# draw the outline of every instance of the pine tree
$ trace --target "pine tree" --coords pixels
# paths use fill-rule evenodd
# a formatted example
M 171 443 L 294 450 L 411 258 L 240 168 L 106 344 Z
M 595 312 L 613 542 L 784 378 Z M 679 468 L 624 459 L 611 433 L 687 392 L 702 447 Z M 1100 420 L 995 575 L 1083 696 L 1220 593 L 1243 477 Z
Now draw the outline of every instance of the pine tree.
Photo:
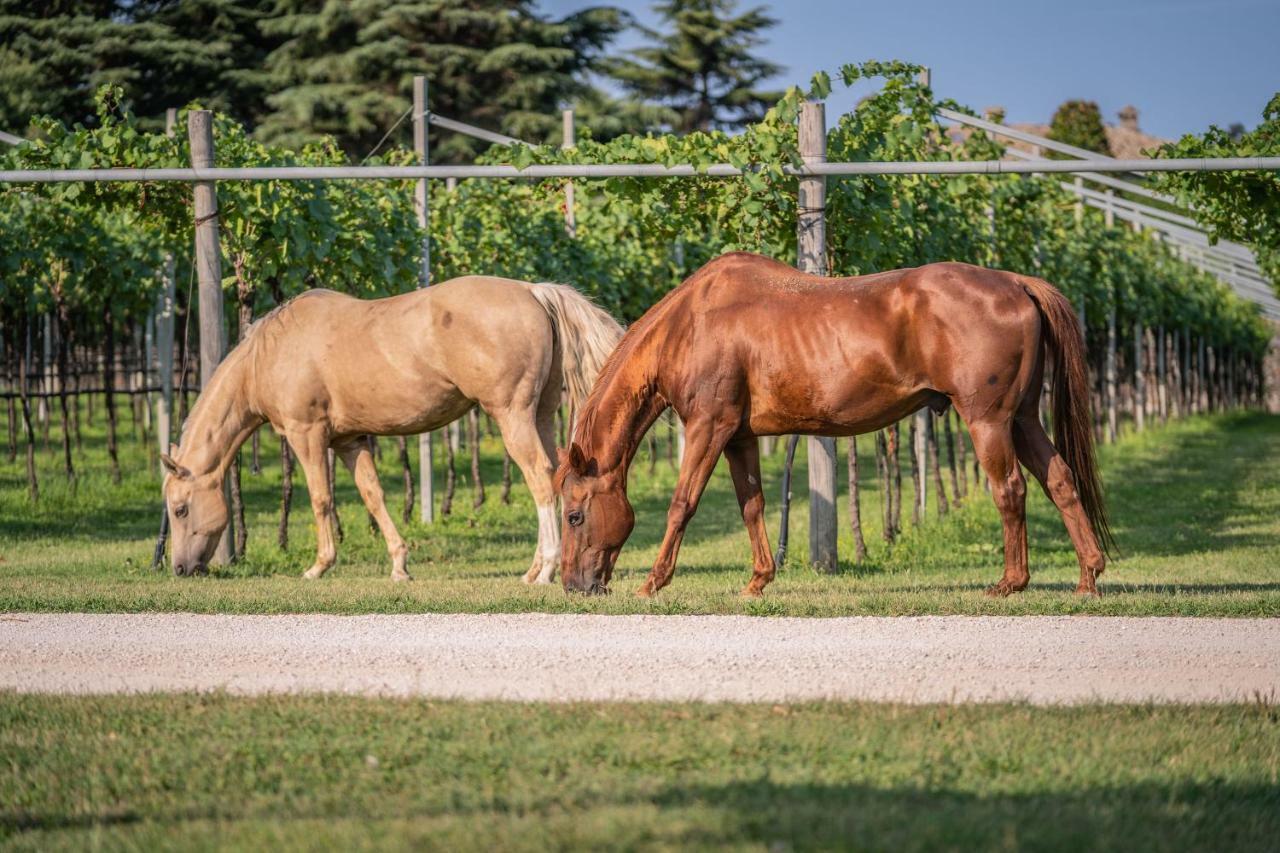
M 1052 118 L 1048 135 L 1050 139 L 1102 154 L 1110 155 L 1109 145 L 1099 108 L 1095 101 L 1069 100 L 1060 105 Z
M 267 99 L 271 109 L 257 130 L 261 137 L 294 145 L 329 133 L 356 159 L 367 155 L 411 105 L 413 75 L 429 76 L 429 107 L 434 112 L 531 141 L 550 140 L 559 131 L 559 110 L 590 90 L 585 76 L 598 65 L 602 51 L 627 23 L 626 16 L 614 8 L 596 7 L 554 21 L 537 14 L 532 0 L 366 0 L 351 4 L 337 0 L 284 0 L 281 14 L 263 23 L 264 32 L 282 42 L 266 61 L 276 93 Z M 432 161 L 470 160 L 483 145 L 460 135 L 432 133 Z M 403 143 L 410 139 L 406 120 L 393 138 Z
M 180 39 L 196 41 L 218 53 L 213 77 L 201 77 L 195 67 L 189 68 L 176 56 L 165 68 L 169 75 L 157 87 L 159 92 L 144 91 L 135 94 L 132 103 L 135 113 L 142 115 L 160 114 L 166 107 L 186 105 L 196 100 L 203 106 L 234 117 L 250 127 L 265 113 L 270 76 L 262 69 L 266 57 L 280 43 L 264 33 L 260 25 L 278 6 L 277 0 L 140 0 L 131 6 L 139 18 L 166 27 Z
M 665 0 L 654 6 L 665 24 L 673 28 L 668 34 L 641 28 L 652 44 L 632 51 L 631 58 L 612 62 L 609 71 L 631 94 L 675 109 L 678 118 L 670 126 L 678 132 L 735 128 L 760 119 L 782 94 L 756 88 L 767 79 L 781 72 L 782 68 L 752 54 L 763 40 L 760 34 L 777 23 L 759 7 L 735 15 L 735 0 Z
M 251 70 L 262 61 L 268 45 L 261 44 L 256 22 L 273 6 L 273 0 L 65 0 L 35 4 L 18 0 L 0 0 L 0 127 L 22 134 L 33 115 L 51 115 L 67 123 L 91 126 L 96 119 L 92 95 L 103 83 L 121 84 L 137 115 L 153 126 L 161 122 L 166 107 L 180 107 L 195 99 L 248 120 L 262 100 L 260 84 L 255 88 Z
M 670 107 L 626 96 L 615 97 L 599 87 L 591 87 L 572 102 L 579 136 L 589 135 L 593 140 L 606 141 L 627 134 L 642 135 L 647 132 L 675 125 L 679 119 L 679 113 Z M 559 144 L 560 136 L 552 136 L 551 143 Z

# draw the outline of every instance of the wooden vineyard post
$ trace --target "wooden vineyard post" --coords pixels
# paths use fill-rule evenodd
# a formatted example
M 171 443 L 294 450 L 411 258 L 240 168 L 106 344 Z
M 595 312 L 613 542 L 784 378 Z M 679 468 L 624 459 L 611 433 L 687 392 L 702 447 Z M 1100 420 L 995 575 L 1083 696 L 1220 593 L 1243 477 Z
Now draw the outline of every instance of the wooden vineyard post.
M 1111 291 L 1107 327 L 1106 350 L 1104 368 L 1106 419 L 1108 443 L 1115 443 L 1118 437 L 1117 340 L 1117 295 L 1114 284 Z M 1108 189 L 1105 213 L 1105 225 L 1109 229 L 1115 226 L 1113 203 L 1114 191 Z
M 807 444 L 810 503 L 810 562 L 822 572 L 835 572 L 837 567 L 836 471 L 835 440 L 829 437 L 809 436 Z M 825 177 L 803 177 L 799 182 L 797 233 L 798 268 L 807 273 L 825 275 L 827 271 L 825 244 L 825 218 L 826 184 Z M 802 106 L 799 121 L 799 148 L 804 164 L 809 165 L 826 162 L 826 133 L 824 104 L 820 102 L 805 102 Z
M 430 523 L 434 521 L 433 457 L 433 442 L 431 432 L 419 435 L 419 493 L 420 521 Z M 427 84 L 425 76 L 419 75 L 414 77 L 413 88 L 413 125 L 414 149 L 422 165 L 428 164 L 427 103 Z M 419 276 L 419 287 L 427 287 L 430 283 L 430 251 L 428 189 L 428 179 L 420 178 L 415 185 L 415 209 L 419 225 L 422 230 L 422 260 Z
M 1074 184 L 1077 189 L 1074 211 L 1075 221 L 1077 228 L 1082 227 L 1084 213 L 1082 196 L 1080 192 L 1083 188 L 1083 179 L 1077 176 L 1074 180 Z M 1078 316 L 1082 337 L 1087 338 L 1087 318 L 1084 295 L 1082 292 L 1077 308 Z
M 575 189 L 572 179 L 566 181 L 564 190 L 565 208 L 564 216 L 566 233 L 571 238 L 576 237 Z M 574 111 L 566 108 L 562 113 L 562 149 L 569 149 L 575 147 L 576 141 Z
M 1134 340 L 1134 417 L 1136 430 L 1140 432 L 1145 429 L 1145 421 L 1147 402 L 1146 367 L 1145 361 L 1146 333 L 1140 321 L 1135 321 L 1133 334 Z
M 571 239 L 576 239 L 575 190 L 573 180 L 567 179 L 564 186 L 564 223 L 566 235 Z M 562 113 L 562 150 L 573 148 L 576 144 L 575 121 L 573 109 L 564 109 Z M 562 405 L 566 405 L 567 415 L 565 416 L 567 437 L 571 438 L 576 426 L 577 412 L 571 402 L 566 404 L 562 395 Z
M 175 261 L 172 253 L 166 253 L 163 272 L 163 288 L 157 299 L 155 310 L 155 343 L 157 354 L 157 367 L 161 388 L 156 405 L 156 436 L 160 453 L 169 453 L 172 432 L 173 390 L 173 351 L 175 327 Z M 174 133 L 177 117 L 177 109 L 169 108 L 166 113 L 166 132 L 170 137 Z
M 197 277 L 200 331 L 200 376 L 202 389 L 208 384 L 226 351 L 227 339 L 224 318 L 216 187 L 214 181 L 202 181 L 194 183 L 195 260 Z M 207 110 L 191 110 L 188 115 L 188 128 L 192 168 L 205 169 L 214 167 L 214 143 L 212 131 L 212 113 Z M 225 565 L 230 561 L 232 532 L 229 525 L 224 530 L 211 561 L 212 565 Z

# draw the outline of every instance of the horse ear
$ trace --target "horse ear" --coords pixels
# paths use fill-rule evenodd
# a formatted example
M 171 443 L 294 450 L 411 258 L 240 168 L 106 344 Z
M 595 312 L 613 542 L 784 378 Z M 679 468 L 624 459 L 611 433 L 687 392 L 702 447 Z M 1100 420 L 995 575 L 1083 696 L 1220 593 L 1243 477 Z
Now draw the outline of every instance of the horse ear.
M 578 444 L 575 442 L 570 445 L 567 457 L 571 468 L 578 474 L 583 476 L 586 472 L 587 464 L 584 453 Z
M 176 463 L 170 455 L 162 453 L 160 459 L 164 468 L 172 475 L 179 478 L 190 477 L 190 471 Z M 173 449 L 176 449 L 176 445 Z

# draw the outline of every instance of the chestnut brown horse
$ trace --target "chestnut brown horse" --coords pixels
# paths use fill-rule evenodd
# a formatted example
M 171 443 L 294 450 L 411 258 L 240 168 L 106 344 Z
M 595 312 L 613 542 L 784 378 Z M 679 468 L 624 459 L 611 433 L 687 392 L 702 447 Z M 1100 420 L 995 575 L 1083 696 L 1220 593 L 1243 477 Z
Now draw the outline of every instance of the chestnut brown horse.
M 1005 596 L 1029 584 L 1024 479 L 1019 463 L 1031 471 L 1061 512 L 1079 559 L 1078 593 L 1095 594 L 1111 539 L 1095 461 L 1083 338 L 1070 303 L 1054 286 L 1033 277 L 947 262 L 853 278 L 810 276 L 766 257 L 737 252 L 710 261 L 633 324 L 604 367 L 579 417 L 569 450 L 561 450 L 556 486 L 563 499 L 562 576 L 566 590 L 605 592 L 618 555 L 635 522 L 626 493 L 628 468 L 646 430 L 670 406 L 686 424 L 686 448 L 658 556 L 638 595 L 651 596 L 671 581 L 681 540 L 719 456 L 725 453 L 753 551 L 753 575 L 743 594 L 759 596 L 776 571 L 766 532 L 757 436 L 795 433 L 845 437 L 880 429 L 927 405 L 940 413 L 953 403 L 967 424 L 1004 525 L 1004 574 L 988 593 Z M 1053 360 L 1053 418 L 1057 446 L 1045 434 L 1037 412 L 1047 357 Z

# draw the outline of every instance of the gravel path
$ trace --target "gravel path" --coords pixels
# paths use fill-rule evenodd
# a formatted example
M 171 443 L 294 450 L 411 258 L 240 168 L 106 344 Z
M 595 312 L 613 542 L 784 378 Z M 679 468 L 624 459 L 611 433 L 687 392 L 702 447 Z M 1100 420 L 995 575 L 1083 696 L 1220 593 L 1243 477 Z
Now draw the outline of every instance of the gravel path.
M 298 615 L 294 616 L 0 614 L 0 688 L 32 692 L 98 693 L 221 689 L 234 693 L 319 692 L 471 699 L 780 701 L 820 699 L 926 702 L 1022 700 L 1042 704 L 1112 701 L 1222 702 L 1280 695 L 1280 620 L 1175 618 L 957 617 L 800 619 L 711 616 L 451 615 L 375 616 Z

